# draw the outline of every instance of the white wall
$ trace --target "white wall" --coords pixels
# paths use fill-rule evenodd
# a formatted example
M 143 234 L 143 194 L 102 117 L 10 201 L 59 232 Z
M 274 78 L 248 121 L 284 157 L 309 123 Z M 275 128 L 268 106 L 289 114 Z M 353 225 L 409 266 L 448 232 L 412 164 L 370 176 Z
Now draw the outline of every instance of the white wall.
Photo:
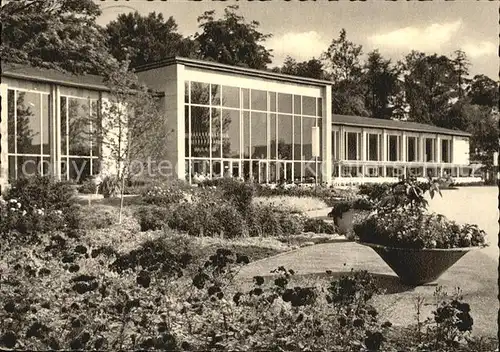
M 452 154 L 452 161 L 454 164 L 465 165 L 469 165 L 469 139 L 466 137 L 462 137 L 454 136 L 452 144 L 453 144 L 452 149 L 453 149 Z

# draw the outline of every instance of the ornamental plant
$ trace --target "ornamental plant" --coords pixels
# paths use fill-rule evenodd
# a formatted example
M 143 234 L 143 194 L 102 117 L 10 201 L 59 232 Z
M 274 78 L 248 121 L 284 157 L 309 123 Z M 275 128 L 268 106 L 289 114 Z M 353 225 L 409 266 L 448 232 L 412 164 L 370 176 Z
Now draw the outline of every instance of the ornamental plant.
M 456 248 L 486 246 L 485 232 L 476 225 L 468 224 L 462 225 L 448 219 L 441 214 L 429 213 L 427 209 L 428 203 L 423 195 L 428 191 L 432 199 L 436 193 L 441 195 L 437 181 L 429 180 L 424 183 L 418 182 L 414 179 L 403 179 L 395 184 L 386 192 L 384 196 L 380 196 L 375 206 L 375 213 L 353 227 L 355 233 L 359 240 L 363 242 L 383 245 L 388 247 L 421 249 L 426 248 Z

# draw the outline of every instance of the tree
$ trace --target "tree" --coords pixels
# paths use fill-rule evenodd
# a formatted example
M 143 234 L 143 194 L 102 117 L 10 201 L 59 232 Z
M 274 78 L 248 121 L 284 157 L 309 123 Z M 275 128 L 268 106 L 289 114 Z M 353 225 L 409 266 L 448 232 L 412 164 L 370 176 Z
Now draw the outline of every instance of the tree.
M 246 22 L 244 18 L 237 14 L 238 6 L 228 6 L 224 11 L 224 16 L 218 20 L 214 18 L 215 11 L 208 11 L 198 18 L 199 27 L 203 32 L 195 34 L 195 39 L 199 45 L 200 55 L 202 59 L 210 60 L 225 64 L 252 68 L 257 69 L 266 69 L 267 64 L 271 63 L 271 52 L 265 48 L 262 44 L 266 39 L 270 38 L 271 34 L 263 34 L 258 30 L 259 24 L 257 21 Z
M 0 54 L 4 60 L 40 67 L 61 69 L 75 73 L 98 73 L 107 70 L 109 66 L 116 64 L 106 46 L 105 34 L 102 28 L 96 23 L 96 19 L 101 13 L 99 6 L 91 0 L 19 0 L 6 2 L 1 6 L 0 17 L 2 25 L 2 42 Z
M 471 81 L 470 87 L 468 93 L 472 104 L 492 107 L 498 107 L 499 99 L 499 90 L 497 82 L 496 82 L 485 75 L 479 74 L 481 75 L 475 75 Z
M 388 119 L 392 117 L 395 105 L 391 103 L 393 98 L 398 92 L 399 85 L 398 80 L 399 73 L 397 68 L 393 67 L 390 60 L 385 60 L 377 50 L 368 54 L 368 58 L 365 67 L 365 75 L 364 77 L 366 86 L 365 101 L 366 108 L 371 112 L 371 117 L 384 119 Z
M 405 92 L 406 100 L 410 107 L 409 116 L 410 120 L 421 123 L 436 124 L 442 123 L 448 113 L 450 108 L 453 104 L 453 99 L 457 97 L 457 74 L 454 63 L 451 59 L 443 55 L 439 56 L 437 54 L 429 55 L 419 52 L 413 51 L 407 55 L 403 64 Z
M 119 60 L 129 59 L 133 67 L 160 60 L 168 57 L 175 56 L 192 57 L 194 54 L 194 44 L 189 38 L 185 38 L 177 32 L 178 28 L 177 24 L 171 16 L 166 21 L 161 13 L 153 12 L 146 16 L 141 16 L 137 11 L 133 13 L 119 15 L 117 19 L 109 23 L 106 27 L 106 32 L 108 36 L 107 43 L 113 56 Z
M 486 169 L 492 169 L 493 153 L 499 150 L 499 137 L 500 133 L 499 124 L 499 117 L 498 113 L 494 112 L 487 106 L 473 105 L 469 105 L 464 107 L 469 118 L 470 122 L 468 130 L 472 135 L 470 139 L 470 148 L 472 157 L 486 166 Z
M 139 84 L 137 77 L 129 69 L 129 62 L 122 63 L 118 69 L 109 73 L 105 78 L 106 84 L 110 90 L 108 99 L 104 101 L 97 123 L 101 127 L 95 131 L 95 136 L 109 152 L 109 161 L 113 162 L 116 170 L 116 177 L 121 185 L 120 223 L 122 211 L 125 179 L 131 176 L 136 171 L 135 167 L 140 165 L 142 172 L 148 161 L 162 156 L 164 150 L 165 140 L 171 132 L 166 129 L 165 119 L 156 96 L 143 85 Z M 147 171 L 152 171 L 149 166 Z
M 299 62 L 287 55 L 282 67 L 275 71 L 280 73 L 310 78 L 317 79 L 325 79 L 325 73 L 323 69 L 323 64 L 319 59 L 313 58 L 307 61 Z
M 347 39 L 347 34 L 345 29 L 342 29 L 338 39 L 333 39 L 329 47 L 322 57 L 331 79 L 334 84 L 344 81 L 356 81 L 361 77 L 362 71 L 361 61 L 362 49 L 362 45 L 357 45 Z
M 369 111 L 365 108 L 364 101 L 363 77 L 361 64 L 362 46 L 354 44 L 353 42 L 347 40 L 347 35 L 345 29 L 342 29 L 338 39 L 333 39 L 331 44 L 325 53 L 323 53 L 322 58 L 326 68 L 327 76 L 332 82 L 332 112 L 338 114 L 369 116 Z
M 465 92 L 465 88 L 468 82 L 467 76 L 469 75 L 469 71 L 470 63 L 464 51 L 460 50 L 457 50 L 454 52 L 455 56 L 453 62 L 455 69 L 457 80 L 457 89 L 459 98 L 463 98 Z

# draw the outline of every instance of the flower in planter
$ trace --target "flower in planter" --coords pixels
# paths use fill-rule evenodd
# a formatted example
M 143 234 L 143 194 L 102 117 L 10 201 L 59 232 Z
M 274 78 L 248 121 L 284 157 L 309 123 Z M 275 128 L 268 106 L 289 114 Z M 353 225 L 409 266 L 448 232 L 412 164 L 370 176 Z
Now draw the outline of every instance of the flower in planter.
M 391 187 L 391 191 L 376 204 L 374 213 L 363 221 L 354 226 L 354 232 L 360 241 L 396 248 L 413 248 L 417 249 L 430 248 L 457 248 L 483 246 L 487 245 L 485 238 L 486 234 L 475 225 L 461 225 L 448 219 L 440 214 L 431 214 L 427 212 L 427 202 L 424 197 L 425 192 L 429 191 L 431 198 L 436 194 L 441 194 L 438 183 L 430 179 L 428 183 L 419 183 L 412 179 L 404 179 Z

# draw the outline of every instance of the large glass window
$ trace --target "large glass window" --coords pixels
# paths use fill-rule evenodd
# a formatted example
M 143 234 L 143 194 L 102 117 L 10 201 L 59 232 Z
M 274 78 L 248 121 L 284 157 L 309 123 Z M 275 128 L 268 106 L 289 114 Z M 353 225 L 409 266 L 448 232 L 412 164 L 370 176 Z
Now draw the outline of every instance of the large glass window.
M 381 159 L 380 147 L 381 135 L 379 134 L 368 134 L 367 137 L 367 159 L 370 161 L 380 161 Z
M 240 110 L 230 110 L 222 109 L 222 127 L 223 149 L 223 158 L 240 158 Z
M 360 160 L 360 145 L 361 133 L 355 132 L 346 132 L 345 135 L 345 147 L 347 160 Z
M 389 161 L 399 161 L 400 159 L 400 145 L 399 140 L 400 142 L 400 136 L 393 135 L 389 135 L 388 138 L 388 155 Z
M 302 132 L 303 154 L 303 160 L 310 160 L 313 158 L 312 153 L 312 137 L 313 129 L 316 125 L 316 119 L 312 118 L 302 117 Z
M 9 177 L 13 179 L 30 176 L 38 173 L 47 174 L 50 172 L 49 105 L 49 95 L 36 92 L 29 92 L 17 90 L 8 90 L 7 99 L 7 108 L 8 112 L 7 125 L 8 134 L 7 143 L 7 148 L 9 163 Z
M 239 88 L 233 87 L 222 86 L 222 105 L 226 107 L 239 108 L 240 106 L 240 95 Z
M 285 94 L 279 93 L 278 96 L 278 111 L 281 113 L 287 113 L 291 114 L 292 112 L 292 95 L 290 94 Z
M 451 140 L 446 139 L 442 139 L 444 140 L 441 140 L 441 162 L 448 163 L 452 162 L 451 161 Z
M 303 115 L 307 115 L 316 116 L 316 98 L 304 96 L 302 98 L 302 113 Z
M 251 112 L 251 145 L 252 149 L 251 158 L 254 159 L 267 159 L 267 117 L 265 113 Z
M 278 159 L 285 160 L 292 160 L 293 158 L 292 151 L 293 153 L 293 117 L 290 115 L 278 115 Z
M 269 136 L 270 152 L 270 158 L 272 159 L 276 159 L 277 155 L 277 117 L 275 113 L 269 115 L 269 128 L 270 132 Z
M 287 178 L 290 181 L 296 167 L 292 161 L 312 160 L 312 139 L 313 127 L 321 126 L 322 98 L 295 95 L 279 92 L 194 82 L 188 82 L 186 100 L 185 141 L 187 150 L 186 157 L 192 159 L 186 164 L 194 166 L 192 160 L 208 159 L 212 176 L 222 175 L 225 161 L 232 170 L 232 175 L 240 174 L 248 179 L 251 175 L 263 182 Z M 221 158 L 239 159 L 241 158 L 249 161 L 234 160 L 230 161 Z M 284 169 L 285 161 L 288 161 L 289 172 Z M 314 162 L 314 168 L 318 170 L 319 160 Z M 296 176 L 303 177 L 303 173 L 300 168 Z M 323 140 L 320 134 L 320 146 Z
M 433 138 L 425 138 L 425 161 L 428 162 L 434 162 L 435 160 L 435 139 Z
M 332 156 L 333 160 L 340 160 L 340 146 L 341 148 L 340 139 L 340 131 L 332 131 Z
M 211 118 L 211 156 L 214 158 L 220 158 L 222 150 L 221 147 L 222 143 L 221 132 L 221 109 L 212 109 Z
M 61 157 L 63 178 L 74 180 L 78 182 L 82 182 L 91 175 L 98 173 L 98 146 L 96 142 L 94 130 L 97 124 L 98 102 L 95 100 L 62 96 L 60 104 L 61 128 Z
M 250 113 L 244 110 L 243 115 L 242 125 L 243 131 L 243 158 L 248 159 L 250 158 L 251 153 L 250 136 L 251 122 L 250 117 Z
M 191 90 L 190 94 L 191 104 L 209 105 L 210 99 L 210 85 L 205 83 L 193 82 L 191 82 Z
M 407 161 L 409 162 L 413 162 L 418 161 L 418 139 L 419 138 L 411 136 L 407 137 Z
M 251 109 L 254 110 L 266 111 L 267 109 L 267 93 L 266 91 L 256 90 L 251 90 Z
M 208 157 L 210 152 L 210 109 L 207 107 L 203 107 L 191 106 L 190 110 L 191 112 L 191 157 Z

